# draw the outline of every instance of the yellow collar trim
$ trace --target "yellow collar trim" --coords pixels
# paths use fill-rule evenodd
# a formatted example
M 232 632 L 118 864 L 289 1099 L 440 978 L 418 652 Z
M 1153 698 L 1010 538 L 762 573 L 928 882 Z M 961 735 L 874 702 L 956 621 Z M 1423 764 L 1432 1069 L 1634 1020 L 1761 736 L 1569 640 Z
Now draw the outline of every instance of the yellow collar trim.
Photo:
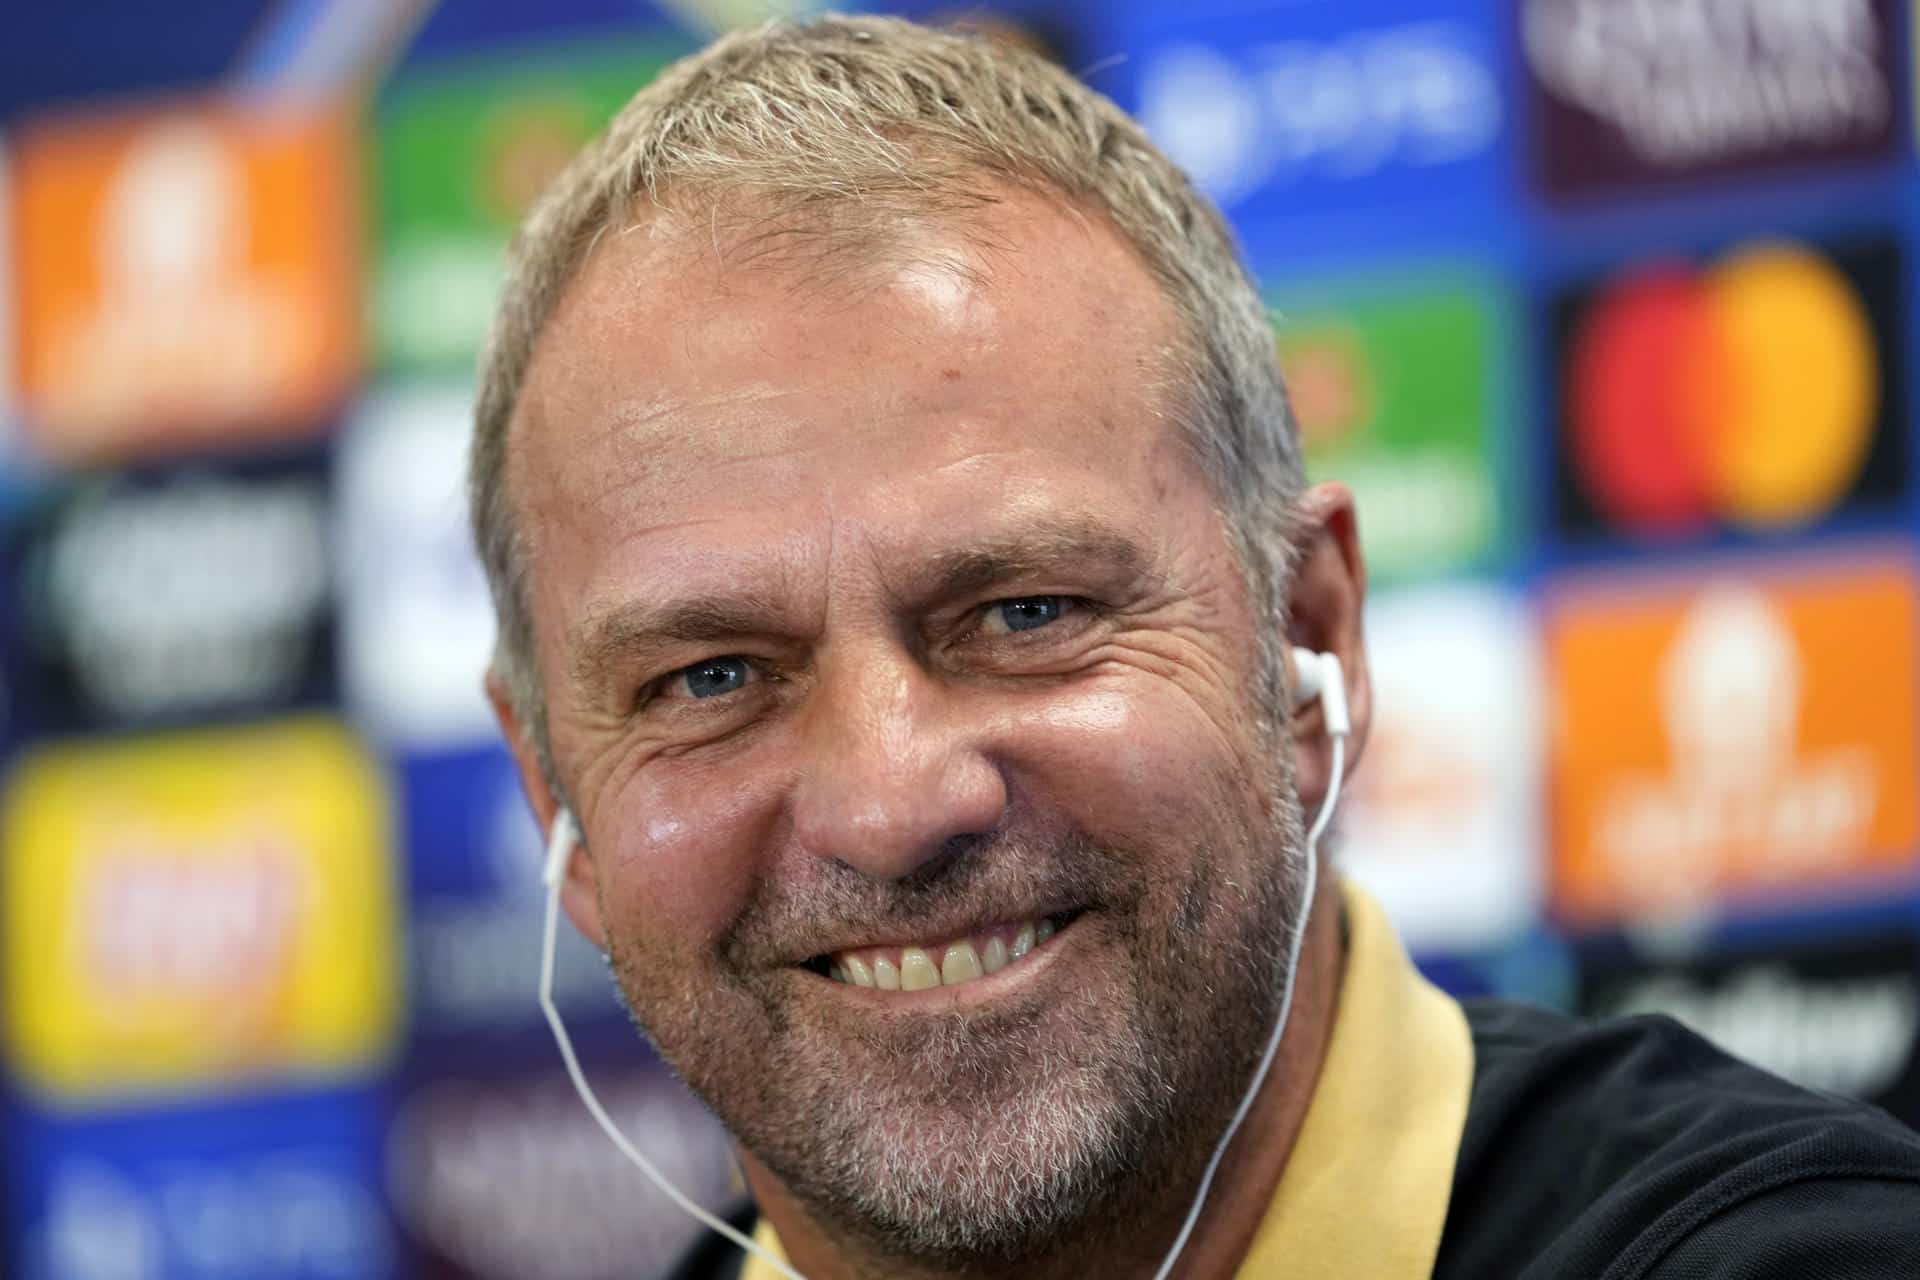
M 1466 1118 L 1474 1064 L 1471 1034 L 1460 1006 L 1426 981 L 1411 964 L 1379 905 L 1350 882 L 1343 883 L 1349 953 L 1336 1018 L 1312 1101 L 1271 1205 L 1237 1275 L 1239 1280 L 1267 1277 L 1403 1280 L 1430 1277 L 1447 1214 L 1456 1157 Z
M 1441 1238 L 1473 1076 L 1471 1035 L 1459 1005 L 1425 981 L 1408 960 L 1382 910 L 1348 881 L 1342 884 L 1349 950 L 1339 1004 L 1316 1090 L 1276 1193 L 1236 1279 L 1334 1277 L 1350 1280 L 1404 1280 L 1430 1276 Z M 755 1232 L 756 1244 L 785 1260 L 777 1235 L 763 1216 Z M 740 1280 L 781 1280 L 763 1260 L 749 1255 Z

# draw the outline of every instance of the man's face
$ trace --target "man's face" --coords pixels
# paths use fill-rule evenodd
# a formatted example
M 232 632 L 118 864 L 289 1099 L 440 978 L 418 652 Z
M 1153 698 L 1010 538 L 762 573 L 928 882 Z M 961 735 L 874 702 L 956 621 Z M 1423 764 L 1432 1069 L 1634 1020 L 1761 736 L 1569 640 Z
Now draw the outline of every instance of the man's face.
M 532 598 L 558 774 L 587 836 L 566 896 L 573 919 L 611 953 L 625 998 L 660 1050 L 788 1192 L 841 1231 L 920 1256 L 1017 1256 L 1193 1173 L 1230 1113 L 1273 1018 L 1285 934 L 1298 909 L 1298 823 L 1286 767 L 1251 698 L 1260 651 L 1247 592 L 1205 480 L 1177 439 L 1166 369 L 1176 323 L 1151 279 L 1109 228 L 1031 196 L 1011 195 L 967 236 L 926 228 L 921 251 L 822 291 L 818 269 L 716 259 L 702 232 L 608 235 L 549 324 L 519 404 L 512 481 L 531 549 Z

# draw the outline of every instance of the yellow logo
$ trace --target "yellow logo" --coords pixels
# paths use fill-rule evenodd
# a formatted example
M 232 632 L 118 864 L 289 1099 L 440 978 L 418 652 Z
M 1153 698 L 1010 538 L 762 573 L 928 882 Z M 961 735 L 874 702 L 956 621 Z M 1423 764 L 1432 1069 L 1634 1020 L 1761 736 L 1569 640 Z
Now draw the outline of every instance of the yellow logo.
M 394 907 L 385 797 L 377 771 L 344 727 L 310 718 L 267 727 L 185 733 L 136 741 L 62 746 L 28 759 L 11 780 L 0 815 L 0 897 L 5 921 L 4 1017 L 9 1056 L 30 1086 L 73 1100 L 226 1087 L 239 1083 L 341 1075 L 370 1065 L 391 1043 L 397 1012 Z

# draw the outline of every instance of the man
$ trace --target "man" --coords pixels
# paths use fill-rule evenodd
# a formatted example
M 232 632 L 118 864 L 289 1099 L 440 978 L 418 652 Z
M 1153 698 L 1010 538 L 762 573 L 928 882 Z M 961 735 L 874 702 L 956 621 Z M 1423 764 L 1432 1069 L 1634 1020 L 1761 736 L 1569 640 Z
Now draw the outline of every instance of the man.
M 1292 707 L 1294 644 L 1343 663 L 1357 751 L 1371 710 L 1360 623 L 1365 579 L 1350 496 L 1336 484 L 1306 488 L 1263 311 L 1219 217 L 1119 112 L 1037 58 L 989 42 L 876 19 L 829 19 L 729 37 L 646 88 L 544 199 L 524 230 L 484 371 L 474 454 L 474 519 L 502 624 L 490 689 L 540 821 L 578 815 L 562 898 L 571 920 L 609 955 L 626 1001 L 651 1041 L 736 1137 L 764 1248 L 806 1276 L 1151 1276 L 1174 1240 L 1293 984 L 1285 1037 L 1176 1263 L 1178 1276 L 1920 1276 L 1920 1143 L 1879 1113 L 1793 1091 L 1659 1020 L 1595 1027 L 1494 1003 L 1463 1010 L 1417 978 L 1373 905 L 1326 873 L 1309 901 L 1302 825 L 1326 801 L 1332 768 L 1324 702 Z M 772 1275 L 763 1261 L 715 1250 L 687 1273 Z

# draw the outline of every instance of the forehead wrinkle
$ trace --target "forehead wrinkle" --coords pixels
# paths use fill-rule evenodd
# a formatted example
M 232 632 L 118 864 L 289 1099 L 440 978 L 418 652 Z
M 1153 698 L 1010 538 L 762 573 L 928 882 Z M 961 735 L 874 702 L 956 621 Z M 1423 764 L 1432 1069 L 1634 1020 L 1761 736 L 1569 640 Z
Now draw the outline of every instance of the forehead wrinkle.
M 682 415 L 765 405 L 800 396 L 802 389 L 761 384 L 735 387 L 695 398 L 675 397 L 664 393 L 652 400 L 620 406 L 600 419 L 580 445 L 585 449 L 611 440 L 622 457 L 643 463 L 675 446 L 685 443 L 698 433 L 674 429 L 676 419 Z M 780 449 L 776 446 L 758 450 L 742 449 L 732 441 L 727 458 L 707 460 L 721 462 L 750 461 Z
M 726 448 L 700 452 L 697 472 L 686 466 L 687 450 L 716 435 L 711 429 L 670 425 L 674 415 L 713 406 L 767 404 L 798 393 L 762 388 L 650 408 L 633 421 L 618 419 L 598 432 L 598 440 L 618 439 L 611 449 L 596 448 L 589 442 L 560 454 L 557 444 L 543 464 L 529 460 L 522 467 L 540 475 L 545 495 L 559 495 L 573 513 L 608 513 L 612 507 L 664 503 L 719 484 L 726 473 L 826 446 L 811 439 L 803 423 L 778 416 L 725 431 Z M 701 516 L 647 525 L 626 535 L 638 539 L 721 520 L 719 516 Z M 594 466 L 573 457 L 594 459 Z

